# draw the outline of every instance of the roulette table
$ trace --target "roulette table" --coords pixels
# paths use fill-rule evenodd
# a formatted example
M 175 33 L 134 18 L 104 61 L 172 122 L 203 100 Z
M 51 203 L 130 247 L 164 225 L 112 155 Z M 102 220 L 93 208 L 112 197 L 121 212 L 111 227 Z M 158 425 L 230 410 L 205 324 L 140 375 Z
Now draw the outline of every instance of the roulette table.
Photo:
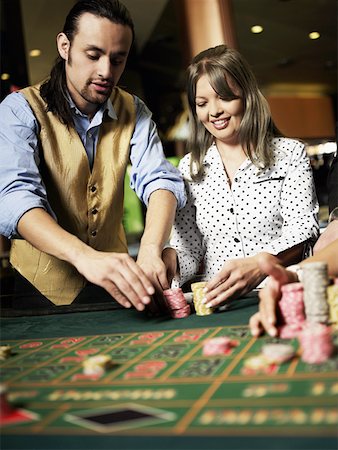
M 2 383 L 6 386 L 7 400 L 13 412 L 1 420 L 1 449 L 159 449 L 254 449 L 337 449 L 338 399 L 337 358 L 336 353 L 325 363 L 317 365 L 304 364 L 299 355 L 299 344 L 295 339 L 286 341 L 295 347 L 296 356 L 282 365 L 271 364 L 261 368 L 248 368 L 244 361 L 259 353 L 265 343 L 277 343 L 279 339 L 266 336 L 257 339 L 252 337 L 247 326 L 249 318 L 257 309 L 257 297 L 253 295 L 233 302 L 228 308 L 207 316 L 192 315 L 183 319 L 173 319 L 169 316 L 155 316 L 133 310 L 118 309 L 98 311 L 75 311 L 57 314 L 1 318 L 1 345 L 11 346 L 11 355 L 0 362 Z M 113 365 L 102 374 L 85 375 L 82 363 L 86 358 L 99 354 L 110 355 Z M 203 356 L 203 344 L 206 339 L 225 335 L 231 339 L 231 349 L 223 355 Z

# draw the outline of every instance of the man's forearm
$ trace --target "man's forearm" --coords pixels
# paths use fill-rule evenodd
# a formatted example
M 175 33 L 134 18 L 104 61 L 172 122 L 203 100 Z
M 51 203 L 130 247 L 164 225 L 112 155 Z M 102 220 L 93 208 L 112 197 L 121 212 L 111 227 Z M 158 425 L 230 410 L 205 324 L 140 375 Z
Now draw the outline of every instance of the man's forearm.
M 170 235 L 175 215 L 177 203 L 176 197 L 169 191 L 165 190 L 157 190 L 151 194 L 147 211 L 145 225 L 145 229 L 141 241 L 141 247 L 146 246 L 152 246 L 162 252 L 163 247 Z
M 78 255 L 91 251 L 92 249 L 75 236 L 69 233 L 59 226 L 51 216 L 43 208 L 34 208 L 23 215 L 19 221 L 18 226 L 18 230 L 20 235 L 37 249 L 75 265 Z
M 338 277 L 338 239 L 337 239 L 331 243 L 311 257 L 301 262 L 299 265 L 301 267 L 309 263 L 316 262 L 327 262 L 329 275 L 334 277 Z

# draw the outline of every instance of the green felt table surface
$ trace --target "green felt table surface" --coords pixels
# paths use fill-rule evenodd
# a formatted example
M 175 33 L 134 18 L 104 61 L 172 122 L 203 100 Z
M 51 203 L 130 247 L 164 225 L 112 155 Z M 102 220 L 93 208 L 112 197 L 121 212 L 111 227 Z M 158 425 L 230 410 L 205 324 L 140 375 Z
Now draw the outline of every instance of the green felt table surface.
M 257 309 L 257 297 L 252 296 L 233 303 L 228 310 L 203 317 L 192 315 L 187 318 L 175 320 L 165 316 L 156 317 L 133 310 L 120 309 L 105 311 L 77 312 L 39 316 L 7 317 L 1 317 L 1 341 L 12 340 L 100 335 L 161 330 L 175 330 L 197 328 L 242 325 L 247 325 L 250 317 Z M 215 435 L 205 436 L 188 435 L 180 436 L 169 435 L 163 436 L 140 436 L 131 431 L 129 435 L 120 436 L 106 435 L 91 436 L 59 435 L 7 435 L 1 436 L 0 449 L 54 450 L 59 449 L 70 450 L 75 449 L 79 450 L 120 449 L 130 450 L 143 449 L 168 450 L 203 449 L 207 450 L 220 449 L 260 449 L 283 450 L 311 449 L 333 450 L 337 448 L 337 439 L 332 436 L 299 436 L 295 435 L 289 436 L 282 433 L 278 437 L 269 435 L 243 436 L 234 435 L 220 436 Z
M 2 339 L 23 339 L 41 337 L 81 336 L 99 334 L 155 330 L 164 330 L 220 326 L 247 325 L 250 317 L 257 309 L 257 296 L 252 296 L 233 302 L 228 310 L 201 317 L 194 314 L 184 319 L 172 319 L 168 316 L 163 315 L 157 316 L 152 316 L 145 312 L 139 312 L 134 309 L 121 309 L 72 313 L 55 314 L 36 316 L 8 317 L 0 319 Z

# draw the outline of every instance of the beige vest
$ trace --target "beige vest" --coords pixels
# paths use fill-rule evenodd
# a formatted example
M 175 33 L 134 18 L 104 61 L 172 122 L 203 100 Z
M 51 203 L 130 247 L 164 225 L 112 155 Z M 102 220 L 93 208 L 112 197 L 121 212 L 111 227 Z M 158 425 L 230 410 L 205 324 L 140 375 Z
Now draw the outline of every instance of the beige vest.
M 76 131 L 63 125 L 51 112 L 45 113 L 46 105 L 39 93 L 39 86 L 27 87 L 21 91 L 29 103 L 41 127 L 39 139 L 40 149 L 40 172 L 47 191 L 48 200 L 57 217 L 60 226 L 97 250 L 111 252 L 127 252 L 127 245 L 124 230 L 122 225 L 124 177 L 130 154 L 130 141 L 135 125 L 135 109 L 133 96 L 118 88 L 114 89 L 112 102 L 119 120 L 113 120 L 105 113 L 101 128 L 93 168 L 91 172 L 85 149 Z M 12 243 L 10 257 L 11 264 L 45 296 L 56 305 L 69 305 L 86 284 L 85 280 L 72 265 L 38 250 L 24 240 L 14 239 Z

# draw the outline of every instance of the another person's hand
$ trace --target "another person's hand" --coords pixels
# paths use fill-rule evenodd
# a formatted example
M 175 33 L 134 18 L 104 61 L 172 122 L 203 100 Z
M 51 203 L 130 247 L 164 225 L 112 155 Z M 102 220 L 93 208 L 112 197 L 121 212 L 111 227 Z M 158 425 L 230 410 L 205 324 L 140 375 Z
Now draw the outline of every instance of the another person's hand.
M 265 277 L 258 264 L 258 254 L 257 256 L 231 260 L 225 263 L 219 273 L 208 282 L 206 286 L 206 290 L 205 303 L 210 307 L 215 307 L 223 303 L 229 299 L 237 298 L 249 292 L 257 286 Z
M 151 296 L 155 291 L 149 279 L 143 271 L 128 254 L 120 253 L 99 252 L 88 247 L 86 254 L 80 257 L 74 265 L 81 274 L 89 281 L 104 288 L 118 303 L 127 308 L 134 306 L 137 310 L 142 311 L 151 301 Z
M 265 331 L 271 336 L 274 337 L 278 334 L 276 319 L 276 306 L 281 297 L 281 286 L 288 283 L 298 281 L 297 275 L 293 272 L 287 270 L 279 264 L 279 260 L 275 257 L 267 253 L 263 253 L 259 255 L 258 264 L 262 272 L 263 272 L 269 276 L 264 287 L 259 293 L 259 297 L 260 301 L 259 306 L 259 311 L 250 318 L 249 324 L 252 335 L 257 337 Z
M 320 251 L 338 238 L 338 220 L 332 220 L 327 226 L 327 227 L 324 231 L 320 236 L 313 249 L 314 254 L 318 253 Z

